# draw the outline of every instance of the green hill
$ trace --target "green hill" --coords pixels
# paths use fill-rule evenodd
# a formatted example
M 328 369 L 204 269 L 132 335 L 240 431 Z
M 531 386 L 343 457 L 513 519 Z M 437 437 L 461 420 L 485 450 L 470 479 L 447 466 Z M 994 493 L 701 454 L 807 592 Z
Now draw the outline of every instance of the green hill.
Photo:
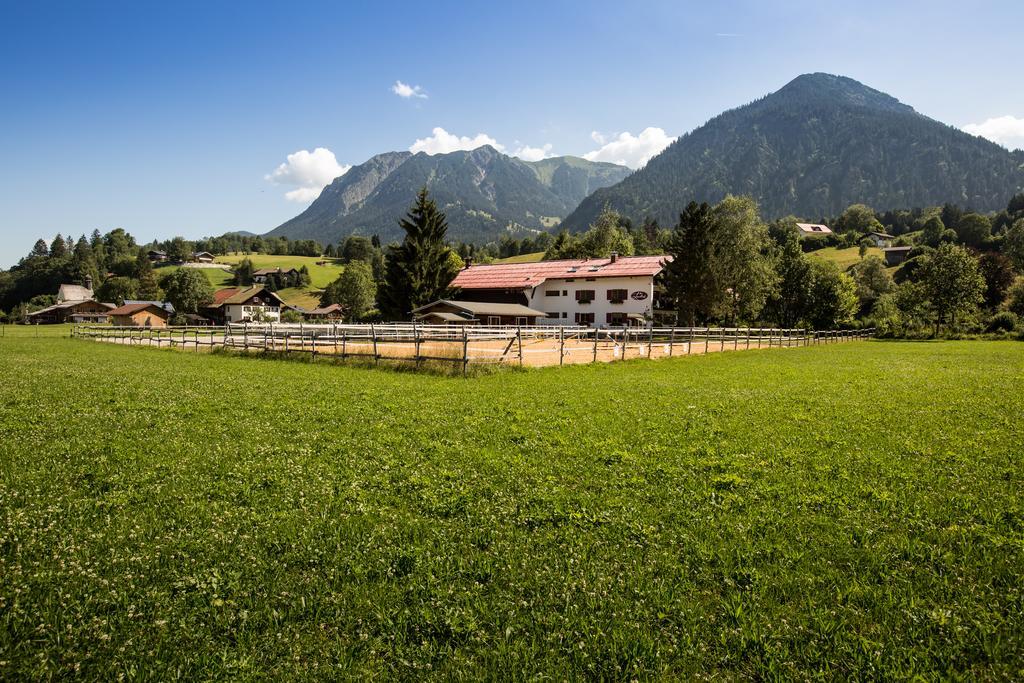
M 890 96 L 848 78 L 819 73 L 800 76 L 775 93 L 740 108 L 725 112 L 680 138 L 641 169 L 618 184 L 592 193 L 562 224 L 572 231 L 585 230 L 606 204 L 638 222 L 649 216 L 668 226 L 675 222 L 682 207 L 690 200 L 717 202 L 729 193 L 753 196 L 759 203 L 764 216 L 772 219 L 790 214 L 812 219 L 837 215 L 848 205 L 861 202 L 880 209 L 921 207 L 953 202 L 979 210 L 998 210 L 1024 186 L 1024 151 L 1010 152 L 996 144 L 928 118 Z

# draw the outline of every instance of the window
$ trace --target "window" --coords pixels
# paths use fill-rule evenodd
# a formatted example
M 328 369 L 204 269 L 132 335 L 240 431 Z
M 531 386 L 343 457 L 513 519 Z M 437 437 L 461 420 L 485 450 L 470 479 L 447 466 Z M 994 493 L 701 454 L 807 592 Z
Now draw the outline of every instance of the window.
M 528 324 L 528 318 L 526 317 L 517 317 L 516 320 L 516 325 L 519 326 L 527 326 Z
M 567 282 L 573 282 L 576 280 L 573 278 L 568 278 L 564 281 Z
M 548 290 L 545 292 L 545 296 L 551 297 L 556 296 L 560 296 L 561 293 L 560 290 Z
M 562 296 L 567 296 L 568 294 L 567 290 L 562 290 Z
M 609 312 L 606 316 L 606 322 L 610 325 L 624 325 L 626 322 L 626 314 L 619 312 Z
M 562 318 L 567 318 L 567 312 L 562 312 L 561 315 Z
M 596 278 L 585 278 L 585 281 L 590 282 L 595 282 L 596 280 Z
M 624 289 L 609 289 L 607 292 L 607 300 L 613 303 L 624 303 L 628 296 L 628 290 Z
M 547 318 L 552 319 L 558 319 L 564 316 L 564 313 L 554 312 L 548 312 L 547 314 Z
M 575 315 L 575 322 L 578 324 L 582 324 L 589 325 L 594 323 L 595 319 L 595 314 L 591 312 L 589 313 L 584 313 L 576 312 Z
M 595 290 L 576 290 L 575 295 L 576 301 L 581 304 L 588 303 L 592 302 L 595 298 Z
M 487 324 L 490 326 L 497 326 L 501 324 L 500 316 L 487 316 Z

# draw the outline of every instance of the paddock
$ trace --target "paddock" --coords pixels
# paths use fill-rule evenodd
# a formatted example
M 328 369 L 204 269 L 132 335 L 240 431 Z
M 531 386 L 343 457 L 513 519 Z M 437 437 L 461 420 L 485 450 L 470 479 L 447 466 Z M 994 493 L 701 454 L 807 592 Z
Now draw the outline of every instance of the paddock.
M 587 327 L 534 326 L 530 327 L 426 325 L 411 323 L 369 324 L 250 324 L 209 327 L 170 327 L 158 329 L 96 325 L 74 325 L 71 336 L 104 342 L 198 351 L 224 348 L 253 353 L 266 352 L 330 357 L 343 360 L 363 358 L 378 364 L 383 362 L 422 363 L 449 363 L 465 370 L 471 365 L 507 365 L 531 367 L 619 361 L 638 358 L 657 359 L 719 352 L 769 348 L 783 349 L 841 342 L 872 337 L 874 329 L 813 331 L 802 329 L 739 327 L 663 327 L 595 329 Z

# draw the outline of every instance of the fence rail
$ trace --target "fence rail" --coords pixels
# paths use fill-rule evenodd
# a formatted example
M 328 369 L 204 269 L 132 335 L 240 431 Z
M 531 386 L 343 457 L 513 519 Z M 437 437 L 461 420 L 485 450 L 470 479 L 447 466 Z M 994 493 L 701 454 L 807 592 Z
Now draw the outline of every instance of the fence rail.
M 875 329 L 849 330 L 818 330 L 742 327 L 633 327 L 598 329 L 583 327 L 527 326 L 425 325 L 414 323 L 361 324 L 244 324 L 155 328 L 80 324 L 72 327 L 72 336 L 114 343 L 194 350 L 225 348 L 240 350 L 309 354 L 316 356 L 371 359 L 376 365 L 383 361 L 413 362 L 418 368 L 423 362 L 439 362 L 460 365 L 464 373 L 471 364 L 503 364 L 539 366 L 605 362 L 635 358 L 657 358 L 756 348 L 786 348 L 836 343 L 873 337 Z

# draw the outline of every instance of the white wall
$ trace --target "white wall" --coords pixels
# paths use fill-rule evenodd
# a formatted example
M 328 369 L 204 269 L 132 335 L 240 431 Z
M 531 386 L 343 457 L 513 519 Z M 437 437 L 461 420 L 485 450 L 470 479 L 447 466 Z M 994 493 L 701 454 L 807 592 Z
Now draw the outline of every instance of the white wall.
M 575 312 L 595 313 L 594 327 L 608 328 L 607 313 L 612 312 L 650 316 L 653 310 L 654 294 L 654 279 L 650 276 L 624 277 L 599 277 L 587 282 L 584 272 L 580 272 L 585 277 L 575 277 L 570 283 L 564 279 L 549 279 L 533 290 L 528 303 L 528 307 L 541 311 L 566 313 L 566 317 L 542 319 L 538 320 L 538 324 L 563 325 L 575 325 Z M 607 292 L 611 289 L 625 289 L 629 293 L 623 304 L 614 304 L 607 299 Z M 595 299 L 589 304 L 582 304 L 576 301 L 576 290 L 594 290 Z M 547 291 L 559 291 L 559 296 L 547 296 Z M 644 297 L 638 299 L 634 295 Z
M 251 320 L 256 310 L 262 310 L 267 320 L 272 322 L 276 322 L 280 321 L 280 308 L 276 306 L 242 305 L 237 304 L 225 306 L 225 318 L 226 322 L 242 322 Z

